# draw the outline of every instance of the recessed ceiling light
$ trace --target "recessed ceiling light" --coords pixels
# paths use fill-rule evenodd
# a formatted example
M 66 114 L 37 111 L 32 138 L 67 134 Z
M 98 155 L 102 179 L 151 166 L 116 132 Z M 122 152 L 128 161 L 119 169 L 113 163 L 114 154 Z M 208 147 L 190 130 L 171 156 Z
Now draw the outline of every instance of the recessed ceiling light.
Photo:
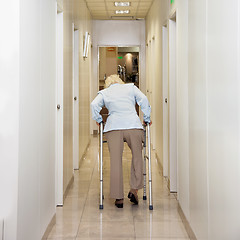
M 118 14 L 129 14 L 131 12 L 128 10 L 116 10 L 115 13 Z
M 114 2 L 114 5 L 117 7 L 123 7 L 130 6 L 130 2 Z

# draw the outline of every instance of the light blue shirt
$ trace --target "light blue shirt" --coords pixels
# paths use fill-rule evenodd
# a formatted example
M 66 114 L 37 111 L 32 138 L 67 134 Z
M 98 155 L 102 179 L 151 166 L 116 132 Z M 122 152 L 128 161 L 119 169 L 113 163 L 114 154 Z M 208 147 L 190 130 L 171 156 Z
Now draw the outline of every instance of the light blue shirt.
M 104 128 L 104 132 L 115 130 L 132 129 L 144 129 L 139 118 L 136 111 L 135 106 L 136 102 L 140 106 L 142 111 L 144 114 L 144 122 L 150 122 L 150 118 L 151 108 L 148 101 L 147 97 L 132 83 L 128 84 L 120 84 L 116 83 L 111 85 L 107 88 L 98 92 L 98 94 L 91 104 L 92 118 L 99 123 L 102 122 L 102 117 L 100 114 L 101 108 L 105 105 L 109 112 L 106 124 Z

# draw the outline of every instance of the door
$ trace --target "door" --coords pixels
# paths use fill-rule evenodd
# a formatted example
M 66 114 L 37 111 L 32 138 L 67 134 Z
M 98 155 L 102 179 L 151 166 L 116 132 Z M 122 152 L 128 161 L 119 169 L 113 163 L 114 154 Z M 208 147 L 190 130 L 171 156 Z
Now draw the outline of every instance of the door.
M 163 176 L 168 177 L 168 30 L 166 26 L 162 27 L 162 81 L 163 101 Z
M 177 192 L 177 118 L 177 113 L 176 90 L 176 21 L 174 20 L 169 20 L 168 30 L 169 50 L 168 55 L 169 53 L 169 91 L 168 89 L 169 97 L 168 109 L 169 113 L 169 165 L 168 172 L 170 182 L 169 184 L 170 192 Z
M 56 185 L 56 205 L 60 205 L 59 206 L 63 205 L 63 14 L 62 12 L 57 14 L 57 28 L 56 37 L 57 67 L 56 90 L 57 91 L 56 98 L 56 142 Z
M 150 93 L 150 99 L 152 108 L 151 115 L 151 116 L 153 123 L 156 123 L 157 121 L 156 117 L 155 116 L 155 106 L 154 102 L 157 95 L 156 91 L 155 90 L 156 78 L 156 74 L 155 63 L 154 65 L 156 58 L 156 50 L 155 37 L 153 36 L 151 40 L 151 59 L 152 63 L 151 66 L 151 70 Z M 154 124 L 151 127 L 152 145 L 152 147 L 155 151 L 156 147 L 156 124 Z
M 73 116 L 73 165 L 74 169 L 79 169 L 79 31 L 75 29 L 74 34 L 74 41 L 73 64 L 74 68 L 73 81 L 73 94 L 74 98 L 73 109 L 74 118 Z

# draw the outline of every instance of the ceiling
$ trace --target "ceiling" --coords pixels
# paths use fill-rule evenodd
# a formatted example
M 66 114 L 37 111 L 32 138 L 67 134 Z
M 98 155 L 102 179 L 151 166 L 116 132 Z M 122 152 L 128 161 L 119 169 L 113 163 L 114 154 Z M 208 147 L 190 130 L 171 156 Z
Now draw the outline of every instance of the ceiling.
M 152 4 L 153 0 L 130 0 L 130 6 L 128 7 L 116 7 L 114 4 L 115 1 L 111 0 L 85 0 L 93 19 L 101 19 L 105 20 L 116 19 L 132 19 L 145 18 Z M 129 10 L 131 11 L 127 14 L 116 14 L 115 11 L 118 10 Z M 124 0 L 120 2 L 125 2 L 125 0 Z

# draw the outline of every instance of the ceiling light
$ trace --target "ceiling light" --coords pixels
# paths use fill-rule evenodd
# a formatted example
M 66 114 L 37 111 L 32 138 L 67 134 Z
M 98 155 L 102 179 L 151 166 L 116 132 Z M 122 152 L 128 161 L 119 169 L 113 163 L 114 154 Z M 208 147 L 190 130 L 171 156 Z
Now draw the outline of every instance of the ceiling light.
M 117 7 L 125 7 L 130 6 L 130 2 L 114 2 L 114 5 Z
M 131 12 L 128 10 L 116 10 L 115 13 L 118 14 L 129 14 Z

